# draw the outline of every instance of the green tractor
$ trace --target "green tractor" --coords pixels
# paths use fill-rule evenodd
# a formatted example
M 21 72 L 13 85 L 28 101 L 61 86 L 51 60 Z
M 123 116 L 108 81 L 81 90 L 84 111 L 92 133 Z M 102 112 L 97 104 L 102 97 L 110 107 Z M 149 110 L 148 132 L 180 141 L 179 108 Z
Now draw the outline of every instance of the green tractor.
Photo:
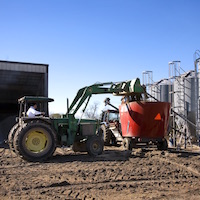
M 134 80 L 125 82 L 116 83 L 110 82 L 108 83 L 96 84 L 80 89 L 70 106 L 67 109 L 67 113 L 59 118 L 52 118 L 47 115 L 43 116 L 28 117 L 26 114 L 27 112 L 28 105 L 33 102 L 38 104 L 40 111 L 44 111 L 48 103 L 53 101 L 53 99 L 45 97 L 41 97 L 25 96 L 19 99 L 18 102 L 20 106 L 19 115 L 17 122 L 10 131 L 8 138 L 10 148 L 24 159 L 32 162 L 45 160 L 53 155 L 56 147 L 68 146 L 72 146 L 74 151 L 85 152 L 92 156 L 96 156 L 102 154 L 104 146 L 104 142 L 100 133 L 100 125 L 98 120 L 84 119 L 76 119 L 75 115 L 85 101 L 85 106 L 83 109 L 83 114 L 88 104 L 90 99 L 93 94 L 106 94 L 121 95 L 132 94 L 139 95 L 144 92 L 144 88 L 140 84 L 139 78 Z M 108 86 L 110 87 L 103 87 Z

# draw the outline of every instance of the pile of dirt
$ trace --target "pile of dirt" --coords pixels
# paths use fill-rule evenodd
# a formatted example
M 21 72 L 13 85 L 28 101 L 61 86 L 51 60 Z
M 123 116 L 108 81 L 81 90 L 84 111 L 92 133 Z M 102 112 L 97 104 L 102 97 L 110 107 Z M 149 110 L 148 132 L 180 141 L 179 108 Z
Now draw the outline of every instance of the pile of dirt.
M 9 149 L 0 149 L 0 199 L 91 199 L 171 199 L 200 199 L 200 151 L 195 152 L 189 151 L 181 151 L 170 150 L 163 152 L 153 148 L 148 148 L 133 150 L 132 154 L 130 155 L 118 147 L 105 147 L 105 150 L 101 156 L 93 157 L 83 153 L 74 153 L 72 150 L 66 151 L 62 149 L 57 149 L 53 157 L 44 163 L 31 163 L 23 160 L 10 152 Z

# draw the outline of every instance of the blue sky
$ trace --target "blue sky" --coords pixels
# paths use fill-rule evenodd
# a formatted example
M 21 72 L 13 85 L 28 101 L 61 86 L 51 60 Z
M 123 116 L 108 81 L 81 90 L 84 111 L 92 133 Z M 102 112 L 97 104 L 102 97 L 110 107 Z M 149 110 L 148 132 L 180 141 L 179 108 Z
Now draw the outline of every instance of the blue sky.
M 119 81 L 129 80 L 138 77 L 142 80 L 142 72 L 146 70 L 153 70 L 154 82 L 168 77 L 168 62 L 174 60 L 180 60 L 182 68 L 186 71 L 194 69 L 193 56 L 195 50 L 200 49 L 200 35 L 199 16 L 200 0 L 53 0 L 0 0 L 0 60 L 28 62 L 49 64 L 49 96 L 54 98 L 55 102 L 50 107 L 52 112 L 66 112 L 66 99 L 67 97 L 72 101 L 78 89 L 96 82 Z M 104 97 L 96 96 L 92 101 L 98 101 L 101 105 Z M 113 97 L 113 103 L 117 104 Z

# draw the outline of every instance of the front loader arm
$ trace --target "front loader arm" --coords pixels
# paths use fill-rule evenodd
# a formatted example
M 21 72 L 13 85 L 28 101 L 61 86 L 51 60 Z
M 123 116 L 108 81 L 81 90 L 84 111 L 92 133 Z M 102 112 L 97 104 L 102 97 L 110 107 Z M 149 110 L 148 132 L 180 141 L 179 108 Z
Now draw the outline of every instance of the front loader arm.
M 72 112 L 73 108 L 77 103 L 79 101 L 82 96 L 82 99 L 85 95 L 85 91 L 87 87 L 83 87 L 85 88 L 82 88 L 78 91 L 76 96 L 68 109 L 68 113 Z M 85 100 L 84 98 L 84 100 L 83 103 Z
M 100 94 L 113 93 L 113 89 L 109 87 L 110 88 L 104 88 L 100 86 L 109 85 L 113 85 L 113 83 L 104 83 L 102 84 L 96 84 L 86 87 L 82 88 L 78 91 L 76 96 L 75 97 L 68 110 L 68 113 L 70 113 L 75 115 L 78 110 L 82 105 L 85 101 L 87 99 L 86 105 L 83 111 L 85 111 L 86 108 L 93 93 L 94 94 Z
M 86 87 L 80 89 L 77 94 L 70 106 L 68 110 L 68 113 L 75 115 L 76 113 L 85 101 L 87 98 L 87 102 L 83 110 L 84 112 L 86 108 L 92 95 L 95 94 L 104 94 L 123 95 L 128 95 L 138 93 L 140 94 L 145 92 L 143 87 L 140 85 L 140 81 L 138 78 L 130 81 L 126 81 L 115 83 L 111 82 L 96 84 Z

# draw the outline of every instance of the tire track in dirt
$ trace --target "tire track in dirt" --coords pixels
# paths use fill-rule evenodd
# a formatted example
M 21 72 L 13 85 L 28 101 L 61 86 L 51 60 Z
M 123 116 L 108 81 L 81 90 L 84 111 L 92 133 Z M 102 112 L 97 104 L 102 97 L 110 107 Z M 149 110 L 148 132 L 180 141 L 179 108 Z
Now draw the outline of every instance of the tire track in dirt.
M 168 164 L 169 163 L 175 166 L 183 169 L 184 170 L 196 175 L 196 176 L 200 177 L 200 173 L 196 170 L 191 167 L 188 167 L 182 164 L 180 164 L 176 162 L 169 160 L 171 159 L 166 158 L 158 157 L 160 158 L 156 157 L 152 157 L 152 159 L 157 160 L 164 162 Z
M 139 180 L 131 180 L 109 181 L 103 181 L 96 183 L 82 183 L 69 185 L 64 183 L 56 183 L 40 188 L 35 188 L 41 190 L 40 193 L 48 193 L 51 188 L 55 190 L 55 187 L 58 188 L 57 192 L 65 193 L 66 194 L 62 197 L 65 197 L 65 199 L 80 199 L 84 199 L 84 197 L 88 197 L 89 194 L 91 198 L 85 198 L 88 199 L 107 199 L 106 197 L 102 198 L 101 193 L 102 191 L 106 194 L 112 191 L 118 191 L 120 196 L 120 191 L 122 191 L 126 193 L 125 191 L 133 191 L 138 190 L 142 185 L 145 191 L 147 191 L 153 184 L 154 186 L 154 190 L 163 190 L 161 189 L 160 188 L 161 184 L 164 185 L 170 185 L 174 184 L 175 185 L 180 184 L 180 186 L 183 184 L 188 184 L 188 180 L 179 181 L 175 180 L 157 180 L 159 179 L 151 180 L 141 179 Z M 177 187 L 172 190 L 178 192 L 179 188 Z M 134 198 L 130 197 L 126 199 L 133 199 Z M 133 195 L 134 195 L 134 192 L 129 193 Z M 61 198 L 63 194 L 59 194 Z M 198 179 L 197 181 L 193 183 L 198 183 Z M 94 194 L 93 191 L 97 191 Z
M 144 178 L 142 179 L 138 179 L 120 180 L 114 180 L 112 181 L 108 180 L 91 183 L 92 182 L 86 182 L 74 183 L 70 184 L 69 182 L 65 181 L 53 183 L 49 185 L 43 186 L 37 186 L 33 189 L 49 188 L 54 187 L 65 187 L 67 186 L 72 187 L 79 186 L 83 188 L 83 186 L 89 187 L 90 186 L 95 186 L 101 185 L 101 187 L 103 183 L 103 185 L 112 184 L 119 184 L 134 183 L 132 184 L 139 183 L 172 183 L 176 183 L 179 181 L 175 180 L 170 180 L 170 181 L 167 179 L 153 179 L 149 180 L 149 179 Z M 189 181 L 187 180 L 181 180 L 182 183 L 186 183 Z M 199 182 L 197 179 L 196 182 Z
M 169 199 L 173 197 L 180 199 L 195 199 L 192 197 L 200 197 L 199 188 L 199 183 L 200 171 L 196 170 L 194 166 L 199 166 L 200 159 L 195 157 L 188 158 L 176 153 L 172 154 L 168 152 L 163 153 L 154 149 L 144 149 L 133 152 L 129 159 L 124 159 L 124 154 L 118 151 L 114 151 L 109 147 L 108 150 L 98 158 L 91 158 L 85 154 L 75 155 L 70 152 L 62 156 L 55 156 L 47 162 L 43 163 L 31 163 L 19 160 L 21 158 L 0 158 L 0 199 L 12 197 L 12 199 L 64 199 L 68 200 L 77 199 L 115 199 L 119 200 L 124 199 Z

